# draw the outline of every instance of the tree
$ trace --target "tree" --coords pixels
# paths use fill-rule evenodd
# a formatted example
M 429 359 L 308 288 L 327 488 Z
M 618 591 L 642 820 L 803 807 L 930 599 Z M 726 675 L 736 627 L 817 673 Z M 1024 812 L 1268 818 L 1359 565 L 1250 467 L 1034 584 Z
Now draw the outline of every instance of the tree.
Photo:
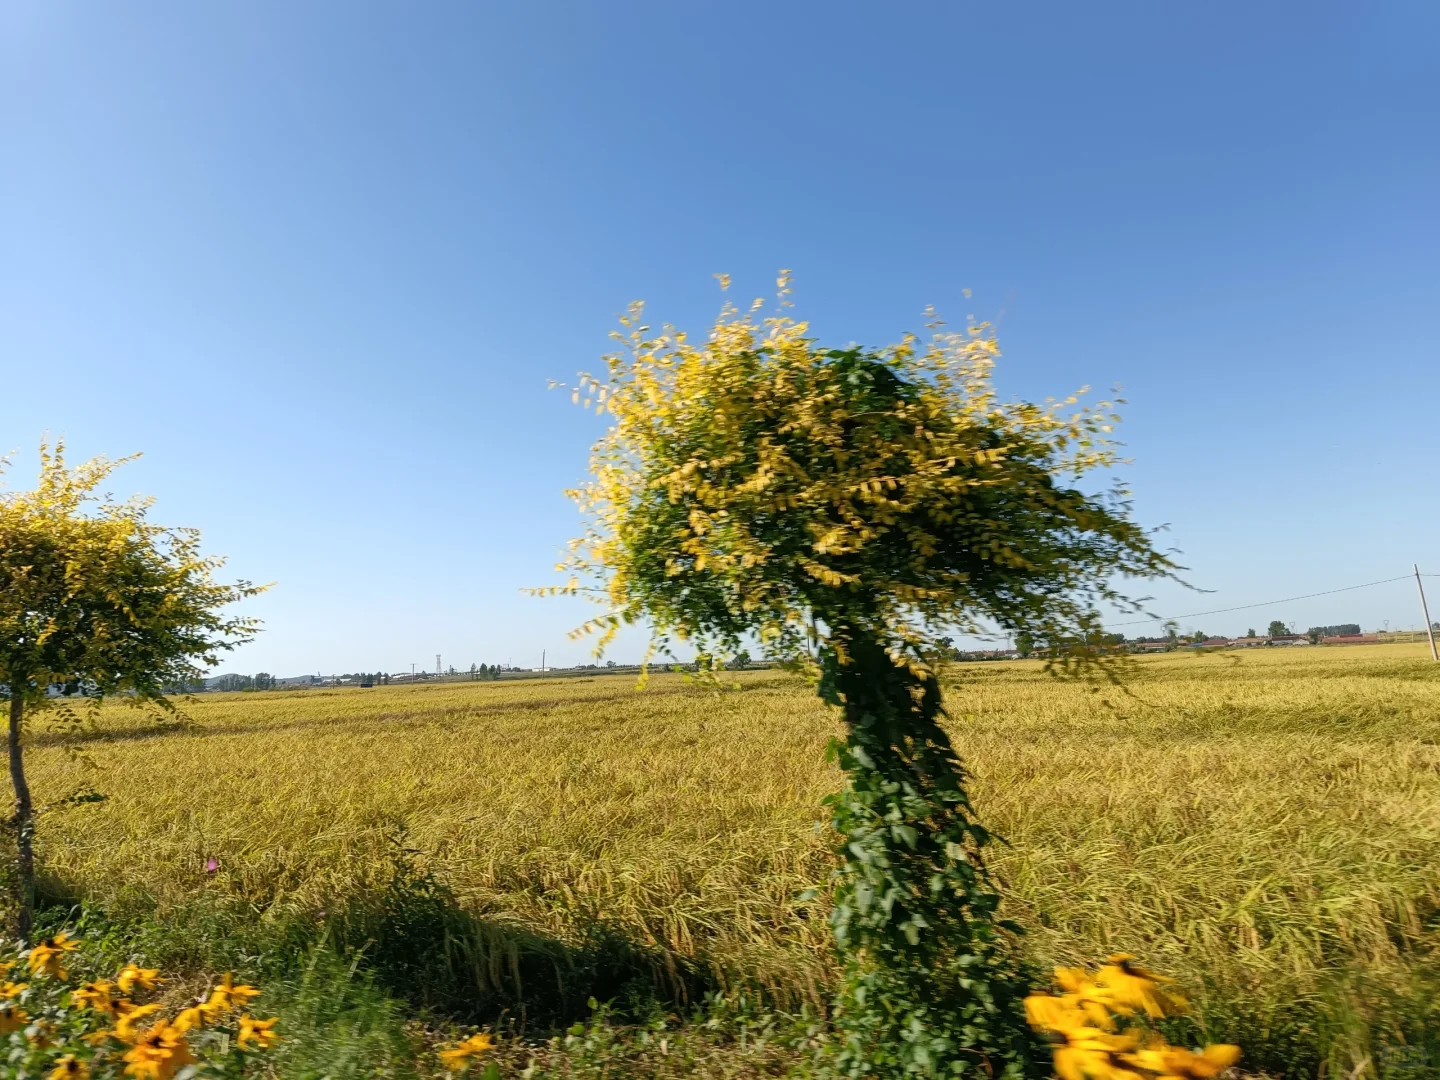
M 164 528 L 148 521 L 149 499 L 115 503 L 95 491 L 108 475 L 127 460 L 96 459 L 72 469 L 65 467 L 63 443 L 51 450 L 42 443 L 39 481 L 34 491 L 0 493 L 0 680 L 9 703 L 8 758 L 16 805 L 17 932 L 23 941 L 31 934 L 34 898 L 34 811 L 24 766 L 22 735 L 32 716 L 57 705 L 48 693 L 52 687 L 83 687 L 93 710 L 106 696 L 123 695 L 129 703 L 175 713 L 165 688 L 193 683 L 225 651 L 251 639 L 259 628 L 255 620 L 222 615 L 227 605 L 263 590 L 245 581 L 223 585 L 213 577 L 224 560 L 200 554 L 200 535 L 193 529 Z M 81 719 L 63 703 L 56 710 L 62 720 Z
M 846 775 L 845 790 L 829 799 L 839 858 L 830 919 L 845 975 L 835 1010 L 838 1072 L 855 1077 L 1049 1072 L 1019 1007 L 1024 979 L 982 856 L 991 836 L 976 820 L 965 787 L 966 773 L 943 727 L 941 693 L 929 660 L 940 632 L 981 634 L 998 627 L 1034 641 L 1061 670 L 1096 660 L 1084 644 L 1103 601 L 1133 611 L 1116 578 L 1166 576 L 1176 569 L 1130 518 L 1126 492 L 1086 495 L 1069 479 L 1118 461 L 1107 436 L 1116 418 L 1106 402 L 1092 409 L 1001 402 L 990 383 L 997 346 L 987 326 L 936 334 L 927 346 L 910 337 L 884 350 L 823 348 L 789 314 L 784 277 L 780 314 L 760 322 L 727 306 L 707 339 L 697 341 L 672 328 L 652 334 L 638 304 L 622 319 L 624 351 L 608 356 L 606 379 L 583 376 L 575 393 L 609 414 L 613 425 L 593 448 L 591 480 L 573 493 L 588 521 L 571 548 L 569 584 L 547 591 L 590 595 L 607 609 L 580 629 L 599 632 L 599 653 L 622 625 L 645 619 L 652 628 L 651 653 L 668 653 L 674 640 L 733 657 L 748 633 L 815 679 L 820 696 L 843 711 L 846 736 L 831 747 Z
M 1246 632 L 1246 637 L 1254 639 L 1257 635 L 1257 631 L 1253 628 L 1249 628 Z
M 1269 625 L 1267 632 L 1267 636 L 1272 638 L 1290 635 L 1290 630 L 1283 621 L 1277 620 L 1272 620 Z

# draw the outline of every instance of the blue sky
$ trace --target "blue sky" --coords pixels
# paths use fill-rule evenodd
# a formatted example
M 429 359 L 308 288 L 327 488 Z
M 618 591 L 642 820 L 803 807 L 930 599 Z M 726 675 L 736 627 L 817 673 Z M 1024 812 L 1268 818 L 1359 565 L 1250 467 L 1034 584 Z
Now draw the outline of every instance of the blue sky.
M 564 638 L 580 612 L 518 591 L 542 583 L 577 521 L 561 490 L 581 477 L 597 423 L 545 385 L 596 365 L 617 311 L 643 297 L 655 318 L 700 328 L 719 306 L 712 273 L 730 272 L 742 296 L 768 294 L 779 267 L 795 270 L 799 310 L 825 341 L 883 343 L 921 325 L 924 305 L 999 322 L 1004 393 L 1038 397 L 1122 383 L 1137 517 L 1169 528 L 1201 596 L 1163 588 L 1154 607 L 1178 615 L 1440 568 L 1440 510 L 1434 464 L 1440 334 L 1439 9 L 1429 4 L 424 3 L 83 4 L 13 0 L 0 9 L 0 448 L 18 449 L 10 482 L 28 485 L 41 433 L 64 434 L 75 457 L 145 451 L 115 486 L 158 496 L 157 519 L 199 527 L 236 574 L 278 584 L 251 607 L 269 629 L 225 667 L 290 673 L 490 662 L 579 662 L 587 649 Z M 1269 621 L 1419 624 L 1413 587 L 1404 583 L 1192 623 L 1227 634 Z

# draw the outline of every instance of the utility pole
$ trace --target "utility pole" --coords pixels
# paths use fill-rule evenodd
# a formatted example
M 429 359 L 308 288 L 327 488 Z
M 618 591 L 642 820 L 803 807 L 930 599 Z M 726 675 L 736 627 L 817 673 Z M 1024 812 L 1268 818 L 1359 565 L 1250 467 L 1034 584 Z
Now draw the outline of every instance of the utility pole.
M 1428 611 L 1428 607 L 1423 589 L 1423 584 L 1417 564 L 1412 563 L 1422 606 L 1422 612 L 1424 616 L 1426 630 L 1432 654 L 1432 660 L 1440 661 L 1440 652 L 1437 652 L 1436 640 L 1433 626 Z
M 412 682 L 414 681 L 416 672 L 416 663 L 412 661 Z
M 547 651 L 542 649 L 542 658 L 541 673 L 543 674 L 546 669 L 546 659 Z

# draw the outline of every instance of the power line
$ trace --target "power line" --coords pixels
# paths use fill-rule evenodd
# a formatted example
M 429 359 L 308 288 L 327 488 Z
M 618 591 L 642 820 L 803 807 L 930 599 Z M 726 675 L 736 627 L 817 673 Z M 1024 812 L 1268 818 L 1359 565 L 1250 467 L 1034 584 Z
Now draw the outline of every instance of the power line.
M 1203 616 L 1277 605 L 1311 598 L 1367 588 L 1409 579 L 1412 575 L 1402 575 L 1398 577 L 1368 583 L 1264 602 L 1174 616 L 1167 620 L 1156 616 L 1150 619 L 1110 624 L 1114 626 L 1130 626 L 1193 618 Z

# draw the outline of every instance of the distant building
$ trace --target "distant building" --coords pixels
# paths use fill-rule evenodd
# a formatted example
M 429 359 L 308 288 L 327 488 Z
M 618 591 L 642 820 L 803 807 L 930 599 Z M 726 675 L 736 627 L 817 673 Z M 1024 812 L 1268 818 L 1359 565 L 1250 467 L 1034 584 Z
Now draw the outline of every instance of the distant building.
M 1321 640 L 1323 644 L 1343 645 L 1373 643 L 1379 643 L 1381 637 L 1377 634 L 1365 634 L 1358 633 L 1350 634 L 1325 636 Z

